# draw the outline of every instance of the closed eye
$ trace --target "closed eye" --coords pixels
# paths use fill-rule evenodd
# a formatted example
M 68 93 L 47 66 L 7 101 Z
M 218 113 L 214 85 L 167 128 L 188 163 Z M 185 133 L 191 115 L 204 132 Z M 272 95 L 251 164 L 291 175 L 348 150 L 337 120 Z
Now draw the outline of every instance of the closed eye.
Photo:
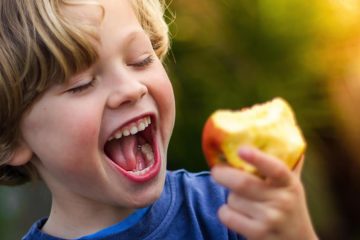
M 140 68 L 145 67 L 149 65 L 154 61 L 154 57 L 151 55 L 149 55 L 149 56 L 142 60 L 141 61 L 130 64 L 130 66 Z
M 92 80 L 87 83 L 74 87 L 66 91 L 73 94 L 80 93 L 92 87 L 94 87 L 94 85 L 96 80 L 94 77 Z

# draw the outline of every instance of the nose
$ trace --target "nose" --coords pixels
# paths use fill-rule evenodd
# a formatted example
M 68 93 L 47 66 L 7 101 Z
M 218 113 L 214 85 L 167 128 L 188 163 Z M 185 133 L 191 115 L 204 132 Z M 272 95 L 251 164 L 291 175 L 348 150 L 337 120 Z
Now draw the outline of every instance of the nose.
M 134 103 L 145 96 L 148 92 L 148 90 L 147 86 L 143 83 L 139 81 L 134 80 L 130 80 L 125 82 L 121 84 L 115 84 L 118 86 L 114 86 L 108 98 L 107 103 L 108 107 L 113 109 L 118 107 L 122 105 Z

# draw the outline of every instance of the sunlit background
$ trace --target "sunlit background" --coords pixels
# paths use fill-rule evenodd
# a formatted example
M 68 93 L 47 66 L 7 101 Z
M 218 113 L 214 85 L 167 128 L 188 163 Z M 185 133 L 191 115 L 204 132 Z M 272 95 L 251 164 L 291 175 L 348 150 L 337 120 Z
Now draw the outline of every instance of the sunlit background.
M 201 151 L 200 143 L 202 127 L 209 114 L 219 108 L 236 109 L 256 103 L 266 101 L 276 96 L 282 96 L 291 103 L 308 142 L 303 179 L 305 184 L 310 210 L 315 228 L 321 239 L 360 239 L 360 173 L 360 115 L 359 111 L 360 101 L 360 1 L 355 0 L 197 0 L 173 0 L 170 5 L 169 22 L 171 22 L 172 48 L 165 64 L 173 83 L 177 102 L 177 120 L 169 151 L 168 164 L 170 169 L 186 168 L 191 171 L 199 171 L 208 169 Z M 30 184 L 16 188 L 0 187 L 0 238 L 6 240 L 19 239 L 36 219 L 46 215 L 49 207 L 49 194 L 41 184 Z

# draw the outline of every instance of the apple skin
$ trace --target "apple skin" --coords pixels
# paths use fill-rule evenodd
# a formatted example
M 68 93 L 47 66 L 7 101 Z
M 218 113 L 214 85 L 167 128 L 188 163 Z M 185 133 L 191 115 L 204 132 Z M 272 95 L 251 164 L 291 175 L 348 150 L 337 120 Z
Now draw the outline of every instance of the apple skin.
M 202 140 L 202 144 L 203 152 L 208 163 L 210 167 L 211 167 L 218 163 L 223 162 L 227 159 L 223 159 L 221 147 L 222 143 L 226 137 L 227 134 L 215 125 L 213 119 L 212 120 L 211 117 L 206 121 L 203 131 Z
M 257 104 L 251 107 L 233 111 L 229 110 L 217 110 L 208 118 L 203 128 L 202 141 L 202 147 L 205 158 L 210 167 L 221 162 L 225 162 L 232 166 L 254 174 L 258 175 L 256 168 L 247 163 L 238 156 L 237 151 L 241 145 L 247 145 L 255 147 L 283 161 L 292 170 L 301 158 L 306 148 L 306 143 L 302 134 L 300 127 L 297 125 L 293 111 L 288 103 L 283 99 L 278 97 L 270 101 L 261 104 Z

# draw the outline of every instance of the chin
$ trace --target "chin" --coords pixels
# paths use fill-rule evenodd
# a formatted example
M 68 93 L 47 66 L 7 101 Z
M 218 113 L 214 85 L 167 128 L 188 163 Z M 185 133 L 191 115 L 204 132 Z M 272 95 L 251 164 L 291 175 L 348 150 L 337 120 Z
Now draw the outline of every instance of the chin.
M 164 187 L 165 179 L 166 175 L 166 171 L 162 169 L 162 170 L 155 179 L 151 182 L 145 184 L 133 192 L 133 197 L 132 195 L 131 201 L 132 207 L 137 208 L 142 208 L 148 206 L 152 204 L 159 199 L 163 191 Z

